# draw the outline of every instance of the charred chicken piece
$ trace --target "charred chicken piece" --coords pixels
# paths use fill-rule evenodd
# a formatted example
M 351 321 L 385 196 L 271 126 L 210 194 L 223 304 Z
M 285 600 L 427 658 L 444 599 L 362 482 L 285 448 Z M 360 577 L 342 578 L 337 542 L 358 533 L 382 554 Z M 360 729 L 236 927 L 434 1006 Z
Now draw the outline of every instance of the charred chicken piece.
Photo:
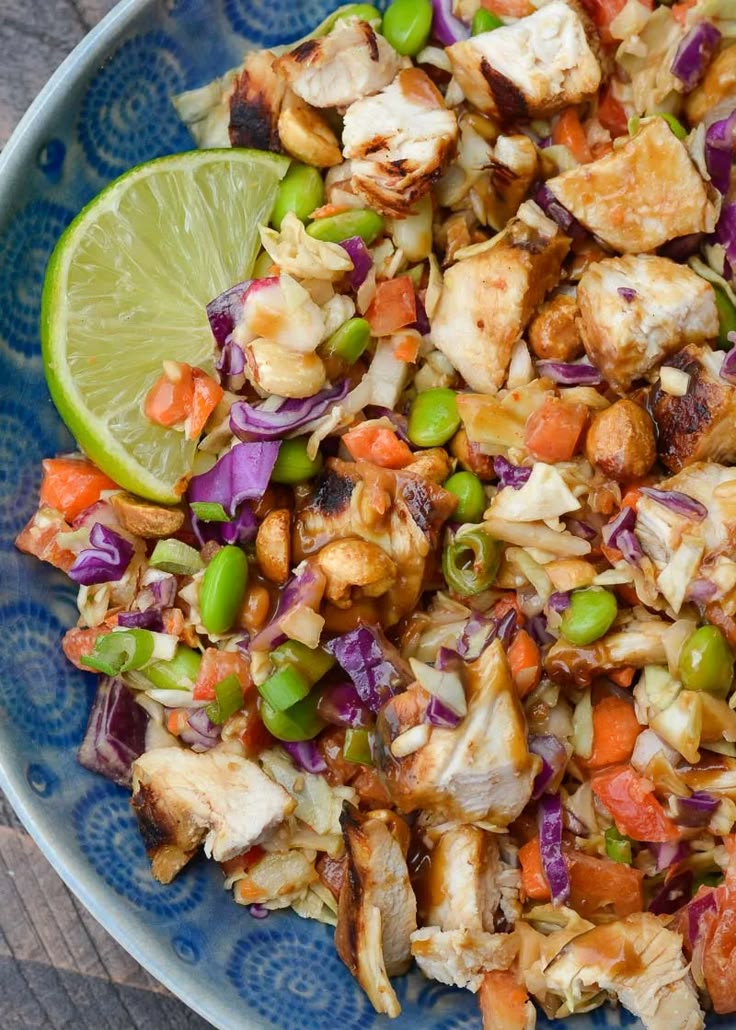
M 718 375 L 718 357 L 708 348 L 691 345 L 667 360 L 667 365 L 680 370 L 689 377 L 686 394 L 676 396 L 665 392 L 660 381 L 653 386 L 650 397 L 650 406 L 658 431 L 658 455 L 663 464 L 674 473 L 695 462 L 708 461 L 731 464 L 736 461 L 736 388 Z
M 229 136 L 231 146 L 252 148 L 276 152 L 283 152 L 278 130 L 278 122 L 286 90 L 286 83 L 275 67 L 276 56 L 267 49 L 248 53 L 242 70 L 234 82 L 229 102 L 230 106 Z
M 408 840 L 408 830 L 401 818 L 393 813 L 386 813 L 386 820 L 377 813 L 361 816 L 347 805 L 341 819 L 347 859 L 346 873 L 340 892 L 335 940 L 338 953 L 365 991 L 377 1012 L 396 1017 L 402 1011 L 388 977 L 406 972 L 411 961 L 410 937 L 416 928 L 416 900 L 411 887 L 403 842 Z

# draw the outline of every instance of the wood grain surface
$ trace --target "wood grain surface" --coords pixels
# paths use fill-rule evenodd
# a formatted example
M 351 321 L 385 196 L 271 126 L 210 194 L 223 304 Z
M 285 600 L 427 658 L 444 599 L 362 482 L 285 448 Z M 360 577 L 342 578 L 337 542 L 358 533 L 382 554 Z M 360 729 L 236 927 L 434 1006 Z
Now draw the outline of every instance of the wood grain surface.
M 205 1030 L 209 1025 L 171 995 L 130 957 L 94 920 L 64 885 L 29 837 L 0 792 L 0 1030 L 198 1030 Z M 5 144 L 20 117 L 58 65 L 90 28 L 114 6 L 114 0 L 0 0 L 0 148 Z

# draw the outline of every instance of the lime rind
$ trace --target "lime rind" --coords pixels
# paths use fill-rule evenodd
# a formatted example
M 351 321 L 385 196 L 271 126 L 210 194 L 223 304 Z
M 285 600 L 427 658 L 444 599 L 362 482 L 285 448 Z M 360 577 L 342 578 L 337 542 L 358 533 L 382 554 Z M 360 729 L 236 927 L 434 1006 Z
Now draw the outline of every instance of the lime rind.
M 196 444 L 177 431 L 153 425 L 143 416 L 142 403 L 166 358 L 212 369 L 213 342 L 206 314 L 207 302 L 249 275 L 259 247 L 258 225 L 268 222 L 280 180 L 288 167 L 289 159 L 264 152 L 228 149 L 190 152 L 158 159 L 133 169 L 107 187 L 73 221 L 57 244 L 47 271 L 42 300 L 41 331 L 44 366 L 51 395 L 64 421 L 88 456 L 121 486 L 162 504 L 178 502 L 192 465 Z

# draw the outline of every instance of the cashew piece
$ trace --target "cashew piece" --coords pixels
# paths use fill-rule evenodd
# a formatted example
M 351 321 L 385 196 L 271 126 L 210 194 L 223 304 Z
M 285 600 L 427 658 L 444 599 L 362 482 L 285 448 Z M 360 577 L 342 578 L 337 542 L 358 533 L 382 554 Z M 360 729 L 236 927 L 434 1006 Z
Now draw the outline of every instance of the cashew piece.
M 288 579 L 291 561 L 291 521 L 289 509 L 277 509 L 269 513 L 260 524 L 255 542 L 256 557 L 263 575 L 272 582 L 282 585 Z
M 332 542 L 324 546 L 317 555 L 317 562 L 327 578 L 326 597 L 338 608 L 348 608 L 352 605 L 351 588 L 358 587 L 366 597 L 379 597 L 392 587 L 397 577 L 397 567 L 393 560 L 376 544 L 363 540 L 352 538 Z
M 283 147 L 294 157 L 306 164 L 321 168 L 335 166 L 341 164 L 343 159 L 337 138 L 321 115 L 293 93 L 289 93 L 282 108 L 278 123 L 278 133 Z
M 145 538 L 166 538 L 176 533 L 182 527 L 184 520 L 184 512 L 178 508 L 172 508 L 156 505 L 125 492 L 120 492 L 111 496 L 110 501 L 123 528 L 131 534 Z
M 290 398 L 301 398 L 310 397 L 324 386 L 326 381 L 326 373 L 324 364 L 317 353 L 296 353 L 266 339 L 256 339 L 246 347 L 247 376 L 254 386 L 265 393 Z
M 408 472 L 423 477 L 441 485 L 450 475 L 452 471 L 452 463 L 446 451 L 442 448 L 433 448 L 415 453 L 413 461 L 402 469 L 402 472 Z

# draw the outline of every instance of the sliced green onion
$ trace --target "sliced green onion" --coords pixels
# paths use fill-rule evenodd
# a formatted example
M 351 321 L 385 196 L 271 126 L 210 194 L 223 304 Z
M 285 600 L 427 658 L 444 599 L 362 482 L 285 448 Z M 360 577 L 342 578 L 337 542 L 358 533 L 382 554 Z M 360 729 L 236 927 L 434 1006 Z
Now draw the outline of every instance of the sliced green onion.
M 343 758 L 349 762 L 367 766 L 374 765 L 371 745 L 371 736 L 370 731 L 364 728 L 346 728 L 343 749 Z
M 312 685 L 296 667 L 286 666 L 278 671 L 258 686 L 260 694 L 274 710 L 281 712 L 290 708 L 309 694 Z
M 147 666 L 142 674 L 157 688 L 167 690 L 187 690 L 191 691 L 197 678 L 201 661 L 200 653 L 180 644 L 176 650 L 174 657 L 169 661 L 156 661 Z
M 206 522 L 230 522 L 231 520 L 224 508 L 221 504 L 214 502 L 191 502 L 190 507 L 194 515 L 200 520 Z
M 270 655 L 270 659 L 277 669 L 295 668 L 311 686 L 318 682 L 326 673 L 332 669 L 336 661 L 334 657 L 320 647 L 312 649 L 298 641 L 289 640 L 277 647 Z
M 409 276 L 417 289 L 420 287 L 423 277 L 425 269 L 424 261 L 406 270 L 404 274 Z
M 151 659 L 154 649 L 154 636 L 149 630 L 132 629 L 124 631 L 107 633 L 97 638 L 92 654 L 80 657 L 81 664 L 109 676 L 116 676 L 129 670 L 139 669 Z
M 451 589 L 461 596 L 472 596 L 490 588 L 496 577 L 500 563 L 501 553 L 501 546 L 480 527 L 464 533 L 448 543 L 443 552 L 442 565 L 445 578 Z
M 728 337 L 730 333 L 736 332 L 736 309 L 722 288 L 712 283 L 714 289 L 719 322 L 718 347 L 730 350 L 733 345 Z
M 163 571 L 179 575 L 193 575 L 205 567 L 198 551 L 181 541 L 171 538 L 157 541 L 148 563 L 153 567 Z
M 276 738 L 287 741 L 298 741 L 312 739 L 327 725 L 317 712 L 317 707 L 321 695 L 319 691 L 313 691 L 286 711 L 280 711 L 274 708 L 267 700 L 263 699 L 260 708 L 261 717 L 267 730 Z
M 206 712 L 211 722 L 217 725 L 221 725 L 241 708 L 243 703 L 243 691 L 239 678 L 234 674 L 230 674 L 214 686 L 216 701 L 206 706 Z
M 628 119 L 627 127 L 629 136 L 634 137 L 640 128 L 641 120 L 638 116 L 633 116 Z
M 657 117 L 660 117 L 666 121 L 674 135 L 681 140 L 687 139 L 688 131 L 674 115 L 667 113 L 658 113 Z
M 502 19 L 492 12 L 481 7 L 474 14 L 471 25 L 471 35 L 476 36 L 496 29 L 504 26 Z
M 607 856 L 614 861 L 621 864 L 631 864 L 632 856 L 631 839 L 621 834 L 615 826 L 611 826 L 606 830 L 604 835 L 605 843 L 605 848 Z
M 326 357 L 335 357 L 341 359 L 349 364 L 353 364 L 364 352 L 370 341 L 371 332 L 369 323 L 363 318 L 356 317 L 348 320 L 337 329 L 323 345 L 321 353 Z

